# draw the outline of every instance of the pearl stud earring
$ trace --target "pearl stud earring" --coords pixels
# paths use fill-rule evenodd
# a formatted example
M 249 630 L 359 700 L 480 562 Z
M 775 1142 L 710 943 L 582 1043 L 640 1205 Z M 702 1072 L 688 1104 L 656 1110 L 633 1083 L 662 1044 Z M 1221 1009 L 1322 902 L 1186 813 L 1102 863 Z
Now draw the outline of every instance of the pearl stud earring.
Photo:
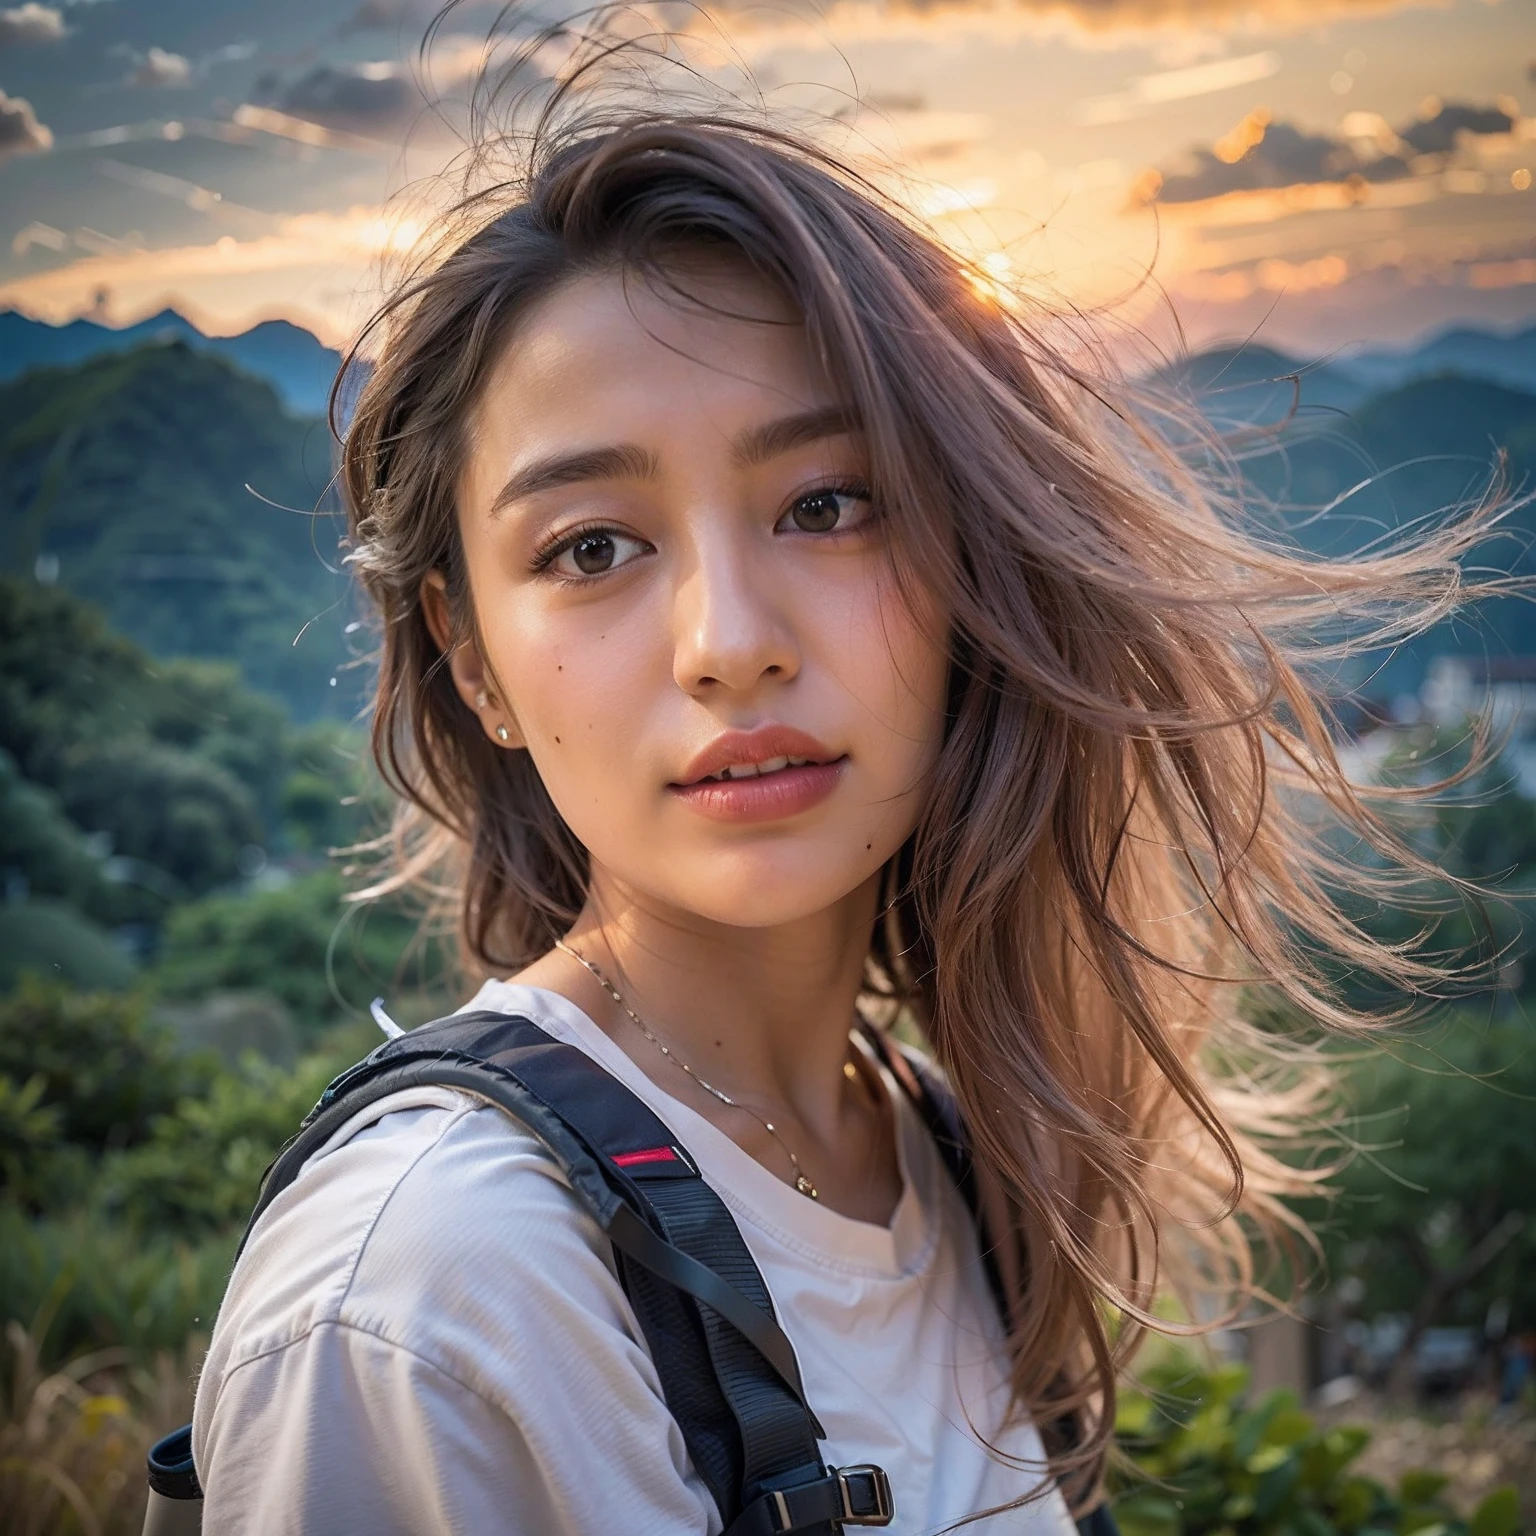
M 510 739 L 510 733 L 506 725 L 502 724 L 495 727 L 495 734 L 500 741 L 506 744 Z

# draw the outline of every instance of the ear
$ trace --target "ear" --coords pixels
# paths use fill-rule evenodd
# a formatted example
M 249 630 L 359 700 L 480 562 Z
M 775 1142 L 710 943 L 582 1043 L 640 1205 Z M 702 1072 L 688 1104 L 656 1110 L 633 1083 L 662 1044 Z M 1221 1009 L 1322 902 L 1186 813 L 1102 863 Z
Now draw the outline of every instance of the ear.
M 526 744 L 512 711 L 497 694 L 493 680 L 474 636 L 455 643 L 444 578 L 441 572 L 433 571 L 424 580 L 419 594 L 423 615 L 429 631 L 443 654 L 456 690 L 467 707 L 475 714 L 488 738 L 497 746 L 509 749 L 523 748 Z

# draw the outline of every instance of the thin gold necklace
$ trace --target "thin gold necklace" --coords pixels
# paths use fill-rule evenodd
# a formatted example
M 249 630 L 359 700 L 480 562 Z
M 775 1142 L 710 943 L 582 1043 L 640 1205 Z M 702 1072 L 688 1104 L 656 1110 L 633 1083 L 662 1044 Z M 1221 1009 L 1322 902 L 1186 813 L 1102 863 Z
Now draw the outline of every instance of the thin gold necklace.
M 775 1140 L 787 1156 L 792 1168 L 794 1189 L 812 1200 L 819 1200 L 819 1192 L 802 1170 L 797 1156 L 771 1122 L 757 1112 L 708 1082 L 655 1035 L 596 964 L 562 940 L 556 940 L 556 947 L 571 956 L 591 974 L 615 1003 L 623 1010 L 644 1036 L 666 1058 L 681 1069 L 701 1088 L 725 1106 L 741 1110 L 753 1116 Z

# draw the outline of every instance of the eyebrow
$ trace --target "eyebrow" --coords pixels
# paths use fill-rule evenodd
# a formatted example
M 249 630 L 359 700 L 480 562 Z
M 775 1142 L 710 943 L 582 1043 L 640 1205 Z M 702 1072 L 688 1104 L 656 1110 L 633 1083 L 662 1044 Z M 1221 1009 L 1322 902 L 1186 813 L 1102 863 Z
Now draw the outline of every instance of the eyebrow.
M 732 460 L 741 468 L 755 467 L 794 449 L 829 437 L 853 433 L 860 430 L 853 412 L 843 405 L 830 405 L 787 416 L 748 430 L 732 446 Z
M 523 498 L 570 484 L 603 479 L 656 479 L 661 469 L 655 453 L 632 443 L 548 455 L 516 470 L 500 490 L 491 507 L 492 517 Z M 792 450 L 829 437 L 858 432 L 857 417 L 846 406 L 834 405 L 799 412 L 749 429 L 732 442 L 732 462 L 743 469 L 758 466 Z

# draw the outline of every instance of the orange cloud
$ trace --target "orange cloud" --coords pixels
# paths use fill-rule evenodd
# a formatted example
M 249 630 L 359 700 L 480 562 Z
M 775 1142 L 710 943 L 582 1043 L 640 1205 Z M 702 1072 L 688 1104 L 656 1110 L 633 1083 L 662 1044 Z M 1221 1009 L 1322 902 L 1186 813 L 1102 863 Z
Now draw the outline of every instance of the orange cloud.
M 1348 18 L 1376 16 L 1404 9 L 1446 9 L 1454 0 L 831 0 L 800 17 L 780 10 L 765 14 L 760 7 L 733 0 L 742 8 L 731 17 L 732 42 L 752 54 L 783 46 L 814 47 L 869 38 L 888 40 L 954 34 L 957 28 L 1000 35 L 1034 32 L 1078 37 L 1086 43 L 1119 44 L 1126 34 L 1155 34 L 1186 29 L 1289 33 Z
M 228 334 L 278 312 L 307 324 L 329 342 L 345 338 L 377 298 L 386 264 L 412 247 L 425 232 L 424 221 L 360 205 L 338 213 L 310 213 L 283 218 L 271 231 L 245 240 L 226 235 L 211 243 L 159 249 L 109 249 L 0 286 L 0 305 L 57 324 L 99 307 L 98 297 L 106 294 L 105 308 L 113 323 L 130 323 L 170 304 L 214 334 Z
M 1310 189 L 1332 185 L 1340 190 L 1324 198 L 1341 198 L 1345 204 L 1391 201 L 1391 184 L 1440 172 L 1446 190 L 1457 190 L 1449 157 L 1479 138 L 1504 143 L 1524 129 L 1514 101 L 1487 106 L 1433 101 L 1417 120 L 1394 130 L 1375 114 L 1350 113 L 1340 135 L 1305 131 L 1288 122 L 1274 120 L 1268 108 L 1257 107 L 1209 148 L 1193 147 L 1176 163 L 1146 172 L 1133 189 L 1132 204 L 1192 204 L 1240 195 L 1298 189 L 1303 198 L 1315 195 Z

